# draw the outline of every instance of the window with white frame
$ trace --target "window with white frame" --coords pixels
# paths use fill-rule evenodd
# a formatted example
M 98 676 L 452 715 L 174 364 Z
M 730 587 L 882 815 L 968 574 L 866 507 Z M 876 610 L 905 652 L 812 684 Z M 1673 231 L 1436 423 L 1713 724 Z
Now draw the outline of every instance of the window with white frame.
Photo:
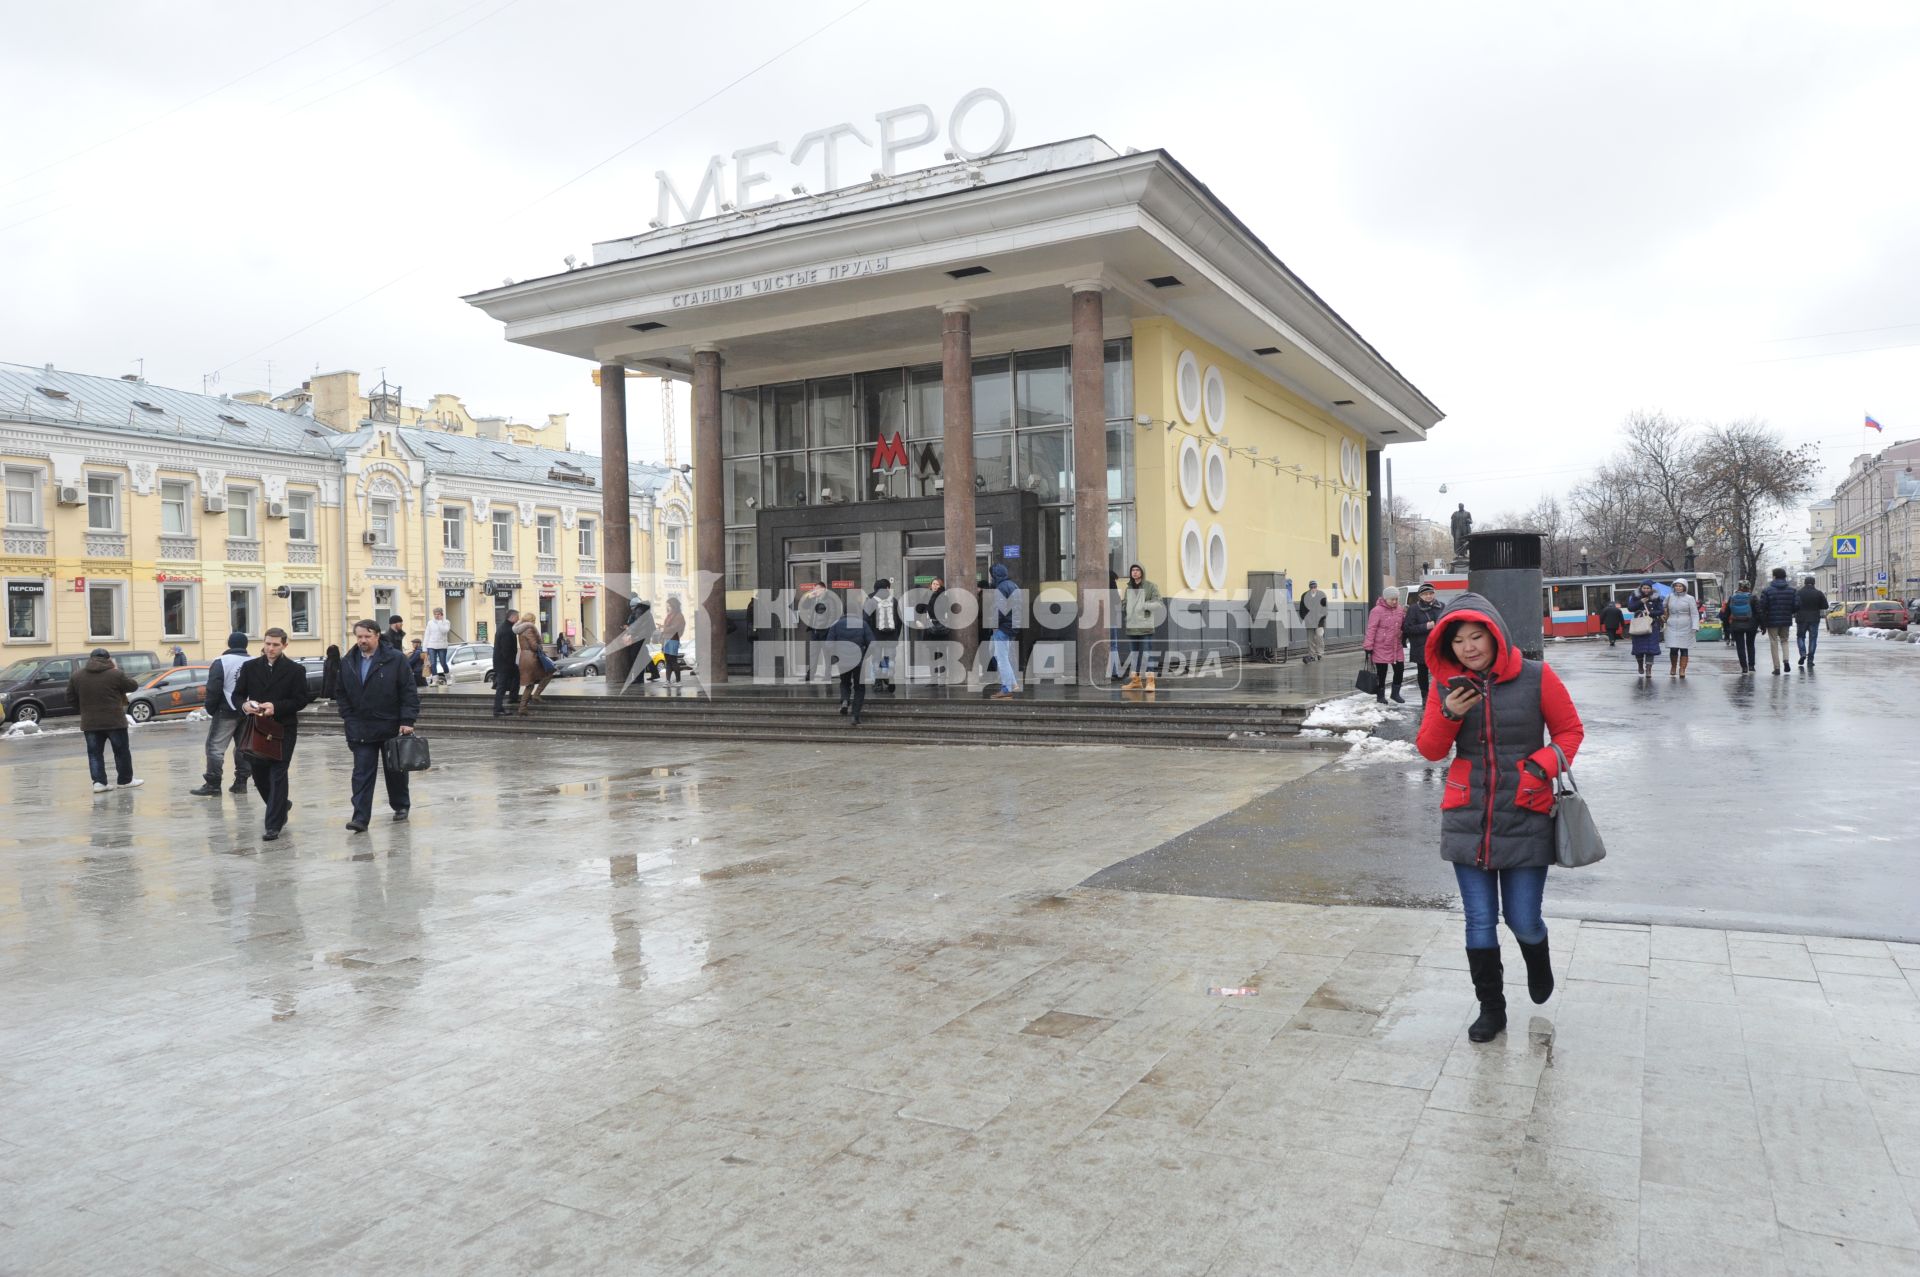
M 86 587 L 88 608 L 89 639 L 95 641 L 120 641 L 125 639 L 126 597 L 126 584 L 122 582 L 100 582 L 89 580 Z
M 119 532 L 120 479 L 113 475 L 89 473 L 86 477 L 87 492 L 88 530 L 95 532 Z
M 541 514 L 536 517 L 536 546 L 538 555 L 550 557 L 556 555 L 556 520 L 554 515 Z
M 581 559 L 590 560 L 597 557 L 597 527 L 594 520 L 582 517 L 578 523 L 578 554 Z
M 664 527 L 665 539 L 665 559 L 667 564 L 676 566 L 682 563 L 682 554 L 683 526 L 676 523 L 669 523 Z
M 191 640 L 197 637 L 198 603 L 198 586 L 193 584 L 170 584 L 161 586 L 161 618 L 162 638 L 168 640 Z
M 494 553 L 508 555 L 513 554 L 513 513 L 505 511 L 495 511 L 491 516 L 492 546 Z
M 252 487 L 229 485 L 225 493 L 228 523 L 228 538 L 236 540 L 255 540 L 255 491 Z
M 193 486 L 190 480 L 163 479 L 160 484 L 162 523 L 162 535 L 187 536 L 192 534 L 191 505 Z
M 466 511 L 464 507 L 449 505 L 442 505 L 443 551 L 464 552 L 466 548 L 465 527 Z
M 289 632 L 292 637 L 301 638 L 315 637 L 315 590 L 311 587 L 291 587 L 289 595 L 290 613 Z
M 287 494 L 286 504 L 288 519 L 287 535 L 290 542 L 311 543 L 314 537 L 313 522 L 313 493 L 304 491 L 292 491 Z
M 41 527 L 42 495 L 45 472 L 37 468 L 7 467 L 5 473 L 6 511 L 6 523 L 9 527 L 37 529 Z
M 5 582 L 7 617 L 7 640 L 18 642 L 44 640 L 46 636 L 47 597 L 47 581 L 37 579 L 12 579 Z
M 253 636 L 260 633 L 259 588 L 253 585 L 241 586 L 228 587 L 229 619 L 230 630 L 244 633 Z
M 393 547 L 394 540 L 395 503 L 389 499 L 374 499 L 369 502 L 369 526 L 374 535 L 376 545 L 382 547 Z

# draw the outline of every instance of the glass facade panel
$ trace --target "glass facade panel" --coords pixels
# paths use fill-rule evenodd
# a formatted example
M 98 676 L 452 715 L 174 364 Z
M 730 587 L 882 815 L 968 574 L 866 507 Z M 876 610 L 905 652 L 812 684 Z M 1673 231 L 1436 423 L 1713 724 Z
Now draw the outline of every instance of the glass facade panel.
M 750 458 L 745 460 L 727 460 L 723 467 L 725 489 L 723 522 L 727 524 L 739 524 L 752 522 L 754 511 L 760 503 L 760 461 Z
M 861 481 L 861 453 L 853 449 L 812 453 L 812 466 L 808 500 L 814 504 L 843 504 L 862 500 Z
M 905 369 L 890 368 L 883 372 L 865 372 L 860 374 L 860 437 L 869 444 L 907 433 L 907 378 Z
M 1122 339 L 1109 342 L 1105 345 L 1104 379 L 1105 417 L 1109 420 L 1130 419 L 1134 416 L 1132 388 L 1130 340 Z
M 1013 434 L 977 434 L 974 441 L 974 451 L 976 471 L 976 491 L 995 491 L 1011 489 L 1014 485 L 1013 472 Z
M 1109 568 L 1114 574 L 1124 576 L 1135 559 L 1135 512 L 1132 506 L 1110 507 L 1108 519 L 1108 546 Z
M 1133 496 L 1133 440 L 1135 428 L 1131 421 L 1107 426 L 1107 495 L 1109 502 L 1130 501 Z
M 1013 424 L 1010 365 L 1009 356 L 974 360 L 973 367 L 973 408 L 974 426 L 977 431 L 1010 429 Z
M 756 562 L 755 534 L 752 528 L 731 528 L 726 530 L 725 538 L 726 550 L 725 588 L 731 590 L 746 590 L 755 588 L 757 582 L 755 574 Z
M 723 457 L 739 457 L 757 455 L 761 450 L 758 395 L 756 388 L 723 392 L 722 443 Z
M 1019 483 L 1022 488 L 1037 494 L 1044 504 L 1072 499 L 1073 485 L 1070 434 L 1067 430 L 1022 431 L 1018 436 Z
M 914 442 L 909 448 L 910 464 L 908 471 L 908 496 L 932 496 L 944 490 L 938 485 L 942 475 L 944 443 L 937 441 Z
M 762 464 L 763 486 L 763 504 L 769 507 L 788 507 L 808 504 L 806 453 L 790 453 L 765 457 Z
M 1038 544 L 1027 551 L 1031 559 L 1030 569 L 1041 580 L 1072 580 L 1074 571 L 1073 509 L 1069 506 L 1053 506 L 1040 509 L 1038 523 Z
M 1072 421 L 1069 351 L 1054 350 L 1021 353 L 1015 357 L 1015 396 L 1019 427 L 1024 428 L 1068 424 Z
M 942 370 L 938 365 L 911 369 L 908 374 L 909 392 L 908 437 L 914 439 L 940 439 L 943 434 L 943 421 L 944 395 Z
M 858 442 L 852 407 L 852 378 L 840 377 L 809 382 L 810 416 L 810 446 L 816 448 L 847 447 Z
M 805 383 L 791 383 L 763 389 L 761 397 L 762 431 L 762 447 L 767 452 L 798 450 L 806 447 L 805 424 Z

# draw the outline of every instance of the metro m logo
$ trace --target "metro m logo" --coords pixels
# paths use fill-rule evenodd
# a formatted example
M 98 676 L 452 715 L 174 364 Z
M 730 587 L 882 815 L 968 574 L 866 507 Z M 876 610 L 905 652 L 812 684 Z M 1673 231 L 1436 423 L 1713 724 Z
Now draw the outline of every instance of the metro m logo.
M 874 472 L 889 472 L 905 468 L 908 464 L 908 456 L 901 433 L 896 432 L 889 438 L 883 438 L 874 445 L 874 451 L 870 469 Z

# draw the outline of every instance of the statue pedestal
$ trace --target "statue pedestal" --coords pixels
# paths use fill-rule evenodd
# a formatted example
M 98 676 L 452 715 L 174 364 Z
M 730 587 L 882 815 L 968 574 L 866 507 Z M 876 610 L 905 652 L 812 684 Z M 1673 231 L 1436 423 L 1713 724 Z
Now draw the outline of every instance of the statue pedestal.
M 1469 569 L 1469 561 L 1466 556 L 1456 555 L 1451 563 L 1451 570 L 1455 573 L 1466 573 Z

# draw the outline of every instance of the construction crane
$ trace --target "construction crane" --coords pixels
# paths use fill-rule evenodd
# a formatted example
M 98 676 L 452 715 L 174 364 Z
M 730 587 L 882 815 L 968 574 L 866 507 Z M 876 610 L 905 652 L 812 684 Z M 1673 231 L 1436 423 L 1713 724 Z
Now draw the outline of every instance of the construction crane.
M 624 374 L 631 379 L 656 379 L 660 386 L 660 414 L 663 438 L 663 458 L 665 466 L 670 470 L 677 468 L 677 447 L 676 404 L 673 379 L 658 373 L 629 370 Z M 597 367 L 592 370 L 591 379 L 595 387 L 601 386 L 601 371 Z

